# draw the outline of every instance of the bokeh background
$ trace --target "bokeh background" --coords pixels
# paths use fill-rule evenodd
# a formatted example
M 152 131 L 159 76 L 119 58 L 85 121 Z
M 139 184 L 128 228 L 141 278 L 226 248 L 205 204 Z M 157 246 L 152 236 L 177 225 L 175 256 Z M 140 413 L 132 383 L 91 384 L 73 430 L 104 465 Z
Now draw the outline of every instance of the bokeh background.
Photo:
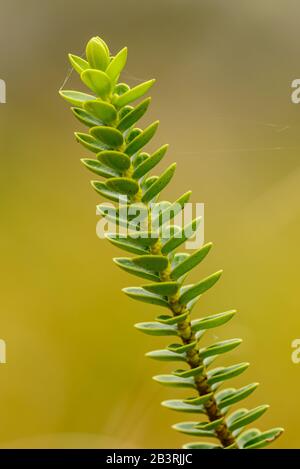
M 299 282 L 300 106 L 291 103 L 291 81 L 300 76 L 299 31 L 300 5 L 296 0 L 253 0 L 245 2 L 229 0 L 154 0 L 150 2 L 134 0 L 86 1 L 0 0 L 0 77 L 7 82 L 7 104 L 0 105 L 1 197 L 1 275 L 0 336 L 7 343 L 7 364 L 0 365 L 0 448 L 72 447 L 149 448 L 179 447 L 189 439 L 169 428 L 183 417 L 160 407 L 161 400 L 182 395 L 179 391 L 161 387 L 151 380 L 151 375 L 169 371 L 169 366 L 143 358 L 144 353 L 165 343 L 164 339 L 152 339 L 133 330 L 133 323 L 154 318 L 155 309 L 131 300 L 122 294 L 121 288 L 140 281 L 118 270 L 110 258 L 122 253 L 96 237 L 96 205 L 100 199 L 89 186 L 90 175 L 78 161 L 88 153 L 74 141 L 73 132 L 81 128 L 57 93 L 69 71 L 67 52 L 81 54 L 88 39 L 94 35 L 101 35 L 115 52 L 125 45 L 129 46 L 129 58 L 124 80 L 132 85 L 153 77 L 158 78 L 152 93 L 153 101 L 144 124 L 159 117 L 161 124 L 153 145 L 171 143 L 168 155 L 160 169 L 176 159 L 178 168 L 173 184 L 164 192 L 171 200 L 189 188 L 193 190 L 193 202 L 205 202 L 205 240 L 214 242 L 215 248 L 193 278 L 199 278 L 221 268 L 225 271 L 222 281 L 208 293 L 194 312 L 199 315 L 237 308 L 239 313 L 233 321 L 207 336 L 207 341 L 243 336 L 243 346 L 221 359 L 223 365 L 250 360 L 251 368 L 231 384 L 238 385 L 258 380 L 262 384 L 245 405 L 271 404 L 271 409 L 259 422 L 259 427 L 284 426 L 286 431 L 274 447 L 300 448 L 298 399 L 300 383 L 300 366 L 291 362 L 291 340 L 300 337 L 299 304 Z M 65 88 L 78 87 L 78 79 L 73 75 Z

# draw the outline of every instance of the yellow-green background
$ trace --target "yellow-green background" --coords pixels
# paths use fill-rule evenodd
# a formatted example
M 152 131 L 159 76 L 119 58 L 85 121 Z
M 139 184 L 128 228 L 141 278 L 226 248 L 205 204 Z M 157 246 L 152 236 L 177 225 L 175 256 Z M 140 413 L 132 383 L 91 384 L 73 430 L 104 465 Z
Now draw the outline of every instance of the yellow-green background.
M 150 376 L 169 370 L 169 366 L 143 358 L 145 351 L 163 346 L 165 340 L 146 337 L 133 329 L 134 322 L 152 319 L 157 311 L 153 307 L 134 302 L 122 294 L 120 288 L 140 282 L 115 267 L 110 258 L 123 254 L 95 235 L 95 205 L 100 200 L 89 184 L 90 176 L 78 161 L 88 153 L 74 141 L 73 131 L 81 128 L 57 93 L 68 71 L 67 52 L 82 54 L 86 41 L 93 35 L 101 35 L 115 52 L 125 45 L 129 46 L 129 59 L 124 79 L 132 85 L 153 77 L 157 78 L 151 108 L 143 124 L 159 117 L 161 123 L 154 145 L 170 142 L 171 147 L 162 168 L 174 160 L 178 163 L 177 175 L 164 194 L 172 199 L 189 189 L 193 189 L 193 202 L 205 202 L 205 240 L 214 242 L 214 249 L 192 278 L 196 279 L 221 268 L 225 269 L 223 279 L 203 300 L 195 310 L 195 315 L 219 312 L 233 307 L 239 310 L 234 321 L 208 335 L 206 339 L 242 337 L 245 343 L 237 350 L 218 361 L 219 365 L 250 361 L 251 368 L 231 384 L 240 385 L 257 380 L 262 384 L 245 405 L 271 404 L 271 409 L 259 422 L 259 427 L 284 426 L 287 430 L 275 447 L 300 447 L 298 399 L 300 382 L 300 366 L 291 362 L 291 341 L 300 336 L 299 307 L 299 280 L 300 106 L 290 103 L 291 81 L 300 76 L 300 6 L 298 1 L 164 0 L 140 1 L 0 0 L 0 77 L 7 82 L 7 104 L 0 105 L 1 197 L 1 268 L 0 335 L 7 343 L 7 364 L 0 366 L 0 447 L 179 447 L 190 438 L 170 430 L 170 425 L 187 416 L 162 409 L 159 401 L 185 394 L 153 383 Z M 78 86 L 77 77 L 73 76 L 66 88 Z

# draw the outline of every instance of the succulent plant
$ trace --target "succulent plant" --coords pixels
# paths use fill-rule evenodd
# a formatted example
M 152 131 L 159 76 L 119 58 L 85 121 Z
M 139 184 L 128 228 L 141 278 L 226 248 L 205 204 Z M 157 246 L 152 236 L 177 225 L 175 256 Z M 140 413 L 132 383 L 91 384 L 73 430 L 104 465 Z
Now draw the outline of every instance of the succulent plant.
M 134 106 L 132 104 L 148 92 L 156 80 L 150 80 L 133 87 L 119 81 L 119 77 L 126 64 L 127 47 L 112 56 L 104 40 L 94 36 L 87 44 L 85 58 L 70 54 L 69 59 L 81 80 L 89 89 L 89 93 L 74 91 L 60 90 L 60 95 L 72 105 L 71 109 L 76 118 L 88 128 L 87 132 L 75 132 L 77 141 L 94 154 L 94 158 L 85 158 L 81 160 L 85 167 L 104 179 L 91 181 L 93 187 L 103 198 L 120 203 L 113 213 L 104 202 L 97 207 L 101 215 L 118 226 L 128 229 L 124 235 L 114 231 L 106 236 L 109 241 L 134 256 L 114 258 L 115 264 L 128 273 L 147 280 L 146 284 L 123 289 L 130 298 L 165 308 L 167 314 L 158 315 L 153 322 L 144 322 L 134 325 L 138 330 L 153 336 L 173 336 L 175 341 L 163 349 L 149 352 L 147 356 L 155 360 L 181 363 L 184 367 L 167 374 L 155 376 L 153 380 L 171 387 L 186 388 L 192 396 L 182 399 L 171 399 L 162 403 L 166 408 L 194 415 L 196 420 L 181 422 L 172 427 L 178 431 L 194 437 L 209 438 L 211 442 L 197 441 L 185 444 L 184 448 L 194 449 L 237 448 L 263 448 L 276 439 L 283 431 L 280 427 L 262 432 L 255 428 L 245 429 L 269 409 L 265 404 L 251 409 L 241 408 L 232 411 L 232 407 L 254 392 L 259 383 L 252 383 L 239 388 L 220 388 L 226 381 L 243 373 L 248 367 L 249 363 L 240 363 L 225 367 L 213 365 L 215 359 L 240 345 L 241 339 L 230 339 L 203 346 L 201 340 L 205 331 L 226 324 L 236 314 L 233 310 L 191 320 L 192 310 L 202 295 L 218 281 L 222 272 L 217 272 L 193 284 L 184 283 L 189 272 L 200 264 L 210 251 L 212 244 L 208 243 L 191 253 L 179 251 L 191 233 L 195 232 L 201 222 L 199 218 L 192 221 L 189 226 L 177 229 L 170 227 L 166 237 L 165 228 L 184 207 L 192 192 L 186 192 L 173 203 L 159 200 L 160 194 L 171 180 L 175 171 L 175 164 L 171 164 L 160 176 L 148 175 L 165 157 L 168 146 L 164 145 L 150 155 L 144 151 L 144 147 L 154 136 L 158 127 L 158 122 L 154 122 L 144 129 L 137 128 L 136 123 L 146 114 L 151 98 L 146 98 Z M 137 224 L 134 217 L 123 217 L 122 206 L 135 212 L 143 207 L 144 214 Z M 143 231 L 141 220 L 147 221 L 147 229 Z M 134 227 L 137 235 L 133 236 L 131 232 Z

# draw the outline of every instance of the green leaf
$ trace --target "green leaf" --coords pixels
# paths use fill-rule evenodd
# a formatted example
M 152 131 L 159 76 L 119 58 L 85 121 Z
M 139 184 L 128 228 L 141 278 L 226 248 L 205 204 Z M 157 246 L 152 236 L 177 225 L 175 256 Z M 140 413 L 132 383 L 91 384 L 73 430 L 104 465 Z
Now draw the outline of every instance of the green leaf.
M 151 88 L 155 81 L 154 79 L 153 79 L 146 82 L 142 83 L 131 89 L 127 91 L 123 94 L 120 96 L 118 96 L 114 99 L 113 104 L 120 108 L 140 98 L 141 97 Z
M 165 270 L 168 266 L 168 260 L 166 257 L 158 255 L 145 255 L 147 256 L 142 256 L 136 257 L 132 259 L 134 263 L 135 264 L 145 269 L 155 272 L 161 272 Z
M 76 91 L 68 90 L 60 90 L 59 93 L 65 100 L 76 106 L 82 106 L 84 102 L 88 101 L 89 100 L 95 100 L 95 96 L 94 96 L 84 93 Z
M 171 273 L 171 278 L 175 280 L 179 279 L 180 277 L 190 271 L 200 263 L 206 256 L 210 250 L 212 246 L 212 243 L 208 243 L 193 253 L 193 254 L 186 258 L 174 268 L 173 269 Z
M 107 166 L 118 171 L 119 172 L 126 171 L 130 166 L 130 158 L 126 155 L 124 153 L 112 150 L 106 150 L 108 151 L 104 151 L 100 152 L 97 156 L 98 160 Z
M 96 138 L 102 142 L 106 145 L 112 148 L 117 148 L 123 145 L 123 135 L 116 129 L 112 127 L 104 126 L 95 126 L 97 127 L 92 127 L 90 130 L 91 135 Z
M 201 365 L 200 366 L 186 370 L 176 370 L 172 373 L 177 376 L 186 378 L 189 377 L 193 377 L 201 375 L 203 373 L 204 367 L 205 366 Z
M 233 388 L 229 390 L 230 392 L 226 394 L 223 398 L 220 399 L 219 396 L 221 394 L 217 394 L 216 397 L 220 409 L 227 408 L 227 407 L 236 403 L 244 399 L 254 392 L 257 387 L 259 383 L 253 383 L 248 385 L 247 385 L 237 390 Z
M 169 238 L 162 248 L 161 250 L 164 255 L 168 254 L 174 250 L 182 244 L 188 239 L 192 236 L 193 236 L 199 225 L 203 217 L 199 217 L 195 219 L 188 225 L 176 232 L 174 234 L 171 238 Z
M 242 340 L 237 338 L 238 339 L 232 339 L 221 341 L 201 349 L 200 348 L 199 354 L 202 359 L 206 358 L 206 357 L 218 355 L 225 353 L 235 348 L 242 343 Z
M 192 330 L 195 332 L 200 330 L 204 330 L 220 326 L 224 324 L 230 320 L 236 312 L 235 310 L 230 310 L 230 311 L 208 316 L 201 319 L 196 320 L 192 321 Z
M 137 323 L 134 327 L 140 331 L 148 335 L 157 336 L 177 336 L 177 328 L 174 326 L 160 324 L 156 322 L 143 322 L 141 323 Z
M 145 285 L 143 285 L 143 288 L 149 292 L 164 296 L 169 296 L 174 295 L 178 291 L 179 285 L 175 282 L 159 282 L 161 283 L 156 283 Z
M 106 186 L 110 189 L 121 194 L 125 194 L 129 196 L 135 195 L 138 192 L 139 188 L 138 184 L 133 181 L 132 179 L 123 177 L 119 177 L 117 178 L 113 178 L 109 179 L 106 183 Z
M 109 62 L 109 58 L 107 50 L 104 46 L 103 41 L 99 40 L 97 37 L 93 37 L 87 44 L 86 49 L 86 55 L 91 68 L 102 70 L 105 70 L 107 67 Z
M 279 428 L 274 428 L 267 431 L 261 433 L 248 440 L 246 444 L 242 447 L 245 449 L 256 449 L 263 448 L 267 446 L 274 441 L 281 435 L 284 430 L 283 428 L 277 427 Z
M 88 169 L 94 173 L 106 178 L 117 177 L 118 173 L 107 167 L 104 167 L 98 160 L 94 159 L 84 158 L 85 159 L 81 159 L 81 161 L 87 169 Z
M 210 400 L 213 396 L 213 394 L 212 392 L 205 395 L 195 397 L 186 399 L 183 401 L 185 402 L 192 405 L 200 405 L 204 404 Z
M 163 145 L 149 157 L 142 162 L 138 165 L 133 173 L 132 177 L 136 179 L 140 179 L 142 177 L 146 174 L 160 162 L 166 153 L 167 149 L 168 149 L 169 145 Z
M 172 425 L 172 428 L 182 433 L 194 436 L 205 437 L 215 437 L 215 433 L 213 431 L 203 430 L 202 430 L 195 428 L 196 422 L 182 422 L 174 425 Z
M 131 242 L 127 238 L 120 235 L 108 233 L 106 237 L 112 244 L 126 251 L 131 253 L 144 255 L 147 251 L 141 247 Z M 137 267 L 132 262 L 131 260 L 131 264 L 133 267 Z
M 174 387 L 191 388 L 195 388 L 195 384 L 193 378 L 183 378 L 177 377 L 173 375 L 158 375 L 153 377 L 155 381 L 167 386 Z
M 203 406 L 196 405 L 192 405 L 188 404 L 182 400 L 177 399 L 179 400 L 173 399 L 175 400 L 167 400 L 162 402 L 161 405 L 169 409 L 182 412 L 189 413 L 199 413 L 203 414 L 204 410 Z
M 194 341 L 190 343 L 185 345 L 177 344 L 170 344 L 167 348 L 168 350 L 173 351 L 177 353 L 183 353 L 193 348 L 197 345 L 197 341 Z
M 152 272 L 148 271 L 147 270 L 137 266 L 133 263 L 131 259 L 127 258 L 114 258 L 113 261 L 121 268 L 129 273 L 139 277 L 154 281 L 159 281 L 159 277 Z M 127 249 L 127 251 L 131 252 L 133 251 L 129 251 L 130 248 Z M 133 249 L 137 249 L 136 247 Z M 114 244 L 113 240 L 112 243 Z M 124 246 L 123 249 L 125 249 Z
M 91 181 L 91 184 L 95 191 L 104 197 L 108 199 L 116 202 L 120 202 L 120 194 L 110 190 L 107 188 L 106 184 L 100 181 Z
M 150 247 L 155 245 L 158 241 L 158 237 L 157 233 L 149 231 L 139 231 L 132 233 L 135 235 L 133 236 L 132 237 L 130 233 L 129 235 L 129 239 L 134 243 L 140 246 L 146 247 Z
M 166 315 L 160 315 L 157 317 L 155 319 L 160 322 L 166 324 L 177 324 L 184 321 L 188 316 L 189 315 L 189 311 L 187 311 L 182 314 L 174 316 Z
M 158 226 L 159 227 L 163 225 L 167 222 L 170 223 L 171 220 L 182 210 L 184 206 L 188 201 L 190 197 L 192 192 L 188 191 L 181 196 L 172 204 L 170 204 L 160 212 L 157 216 L 153 218 L 152 226 L 154 227 Z
M 81 75 L 82 72 L 90 67 L 89 63 L 87 61 L 80 57 L 72 54 L 68 54 L 69 59 L 71 64 L 76 71 Z
M 91 135 L 79 132 L 76 132 L 75 135 L 77 142 L 80 143 L 86 148 L 95 153 L 97 153 L 102 150 L 105 149 L 105 146 Z
M 122 118 L 117 126 L 118 129 L 123 132 L 127 130 L 133 125 L 144 115 L 148 108 L 151 101 L 151 98 L 149 97 L 137 105 L 137 106 L 127 113 Z
M 136 153 L 149 142 L 154 135 L 158 127 L 160 121 L 156 121 L 149 126 L 143 131 L 136 136 L 127 146 L 125 150 L 125 153 L 130 156 L 134 155 Z
M 159 296 L 146 291 L 142 288 L 138 287 L 130 287 L 126 288 L 123 288 L 122 291 L 130 297 L 136 300 L 155 305 L 157 305 L 169 308 L 169 306 L 168 302 Z
M 251 439 L 261 434 L 261 431 L 255 428 L 254 428 L 243 431 L 237 438 L 238 447 L 242 449 L 247 442 Z
M 117 113 L 114 107 L 110 104 L 102 101 L 96 100 L 91 100 L 84 103 L 83 104 L 84 109 L 90 114 L 94 115 L 96 118 L 100 119 L 101 122 L 106 124 L 110 124 L 114 122 L 117 118 Z
M 157 350 L 151 351 L 145 354 L 148 357 L 161 361 L 181 361 L 185 362 L 186 360 L 185 355 L 183 354 L 176 353 L 166 349 L 162 349 L 164 350 Z
M 107 98 L 111 91 L 111 82 L 109 78 L 104 71 L 88 69 L 83 71 L 81 75 L 81 79 L 86 85 L 88 87 L 93 91 L 99 96 L 104 99 Z
M 201 422 L 196 425 L 196 428 L 204 430 L 214 430 L 224 421 L 224 417 L 220 417 L 222 418 L 218 418 L 218 419 L 211 422 Z
M 197 449 L 222 449 L 222 446 L 216 444 L 200 442 L 191 442 L 193 443 L 188 443 L 184 445 L 183 446 L 184 449 L 192 449 L 190 450 Z
M 267 405 L 261 405 L 249 411 L 245 409 L 247 411 L 242 416 L 235 418 L 234 419 L 230 421 L 229 427 L 230 431 L 233 431 L 245 426 L 251 423 L 257 419 L 266 412 L 266 410 L 270 407 Z
M 198 296 L 202 294 L 212 287 L 218 280 L 222 274 L 222 270 L 221 270 L 217 272 L 197 283 L 193 285 L 182 294 L 179 299 L 179 303 L 182 304 L 186 304 L 193 299 Z
M 118 53 L 111 61 L 108 66 L 106 70 L 106 74 L 108 75 L 112 82 L 114 82 L 119 76 L 126 64 L 127 58 L 127 46 L 120 51 Z
M 71 110 L 76 118 L 82 123 L 87 126 L 90 127 L 101 125 L 103 124 L 103 122 L 91 115 L 83 109 L 78 107 L 72 107 Z
M 169 167 L 151 186 L 147 189 L 142 198 L 142 202 L 146 203 L 150 201 L 164 189 L 173 177 L 176 167 L 176 163 L 175 163 L 170 166 Z
M 241 363 L 239 364 L 227 367 L 220 367 L 209 371 L 208 374 L 208 382 L 210 385 L 224 381 L 230 379 L 239 375 L 243 372 L 249 367 L 249 363 Z

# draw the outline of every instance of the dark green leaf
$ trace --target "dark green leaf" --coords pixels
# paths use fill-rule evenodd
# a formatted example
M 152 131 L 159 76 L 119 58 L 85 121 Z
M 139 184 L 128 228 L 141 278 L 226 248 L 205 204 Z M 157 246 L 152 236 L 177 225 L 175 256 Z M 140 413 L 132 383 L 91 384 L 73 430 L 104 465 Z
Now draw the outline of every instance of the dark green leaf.
M 245 414 L 230 421 L 230 423 L 229 427 L 230 431 L 233 431 L 245 426 L 259 418 L 260 416 L 264 414 L 269 407 L 268 405 L 261 405 L 249 411 L 246 411 Z
M 119 130 L 123 132 L 127 130 L 133 125 L 144 115 L 148 108 L 151 101 L 151 98 L 147 98 L 130 111 L 124 115 L 120 121 L 117 127 Z
M 127 258 L 113 258 L 114 262 L 121 268 L 129 273 L 139 277 L 154 281 L 159 281 L 159 277 L 154 274 L 153 272 L 147 271 L 147 270 L 137 266 L 133 263 L 131 259 Z
M 81 159 L 81 161 L 85 166 L 88 169 L 94 173 L 106 178 L 109 178 L 118 176 L 118 173 L 107 167 L 104 167 L 98 160 L 85 158 L 86 159 Z
M 173 236 L 166 241 L 161 250 L 164 255 L 168 254 L 174 250 L 182 244 L 188 239 L 194 235 L 201 221 L 202 217 L 197 217 L 199 218 L 194 219 L 190 224 L 179 230 L 175 232 Z M 197 296 L 199 295 L 194 295 Z
M 159 282 L 161 283 L 156 283 L 145 285 L 143 285 L 143 288 L 149 292 L 164 296 L 169 296 L 173 295 L 177 292 L 179 287 L 177 283 L 175 282 Z
M 224 324 L 230 320 L 236 312 L 235 310 L 230 310 L 230 311 L 208 316 L 201 319 L 196 320 L 192 321 L 192 330 L 195 332 L 200 330 L 204 330 L 212 328 L 217 327 Z
M 167 150 L 169 145 L 164 145 L 161 147 L 149 157 L 139 164 L 136 168 L 132 176 L 133 178 L 138 179 L 142 177 L 146 174 L 160 162 L 166 153 Z
M 182 400 L 177 399 L 179 400 L 173 399 L 175 400 L 167 400 L 162 402 L 161 404 L 165 407 L 172 410 L 189 413 L 199 413 L 203 414 L 204 412 L 203 406 L 196 405 L 192 405 L 188 404 Z
M 104 123 L 88 113 L 88 112 L 81 108 L 77 107 L 72 107 L 71 110 L 77 119 L 82 123 L 90 127 L 101 125 Z
M 106 145 L 112 148 L 117 148 L 123 145 L 123 135 L 116 129 L 112 127 L 104 126 L 95 126 L 97 127 L 92 127 L 90 130 L 91 135 L 102 142 Z
M 221 270 L 217 272 L 197 283 L 193 285 L 180 296 L 179 300 L 180 304 L 186 304 L 193 299 L 201 294 L 202 294 L 212 287 L 218 280 L 222 274 L 222 270 Z
M 283 428 L 277 427 L 279 428 L 274 428 L 267 431 L 261 433 L 248 440 L 246 444 L 242 447 L 245 449 L 256 449 L 263 448 L 267 446 L 274 441 L 281 435 L 284 430 Z
M 120 194 L 117 193 L 108 189 L 105 183 L 104 183 L 100 181 L 91 181 L 91 184 L 95 191 L 104 197 L 110 200 L 118 202 L 120 201 Z
M 141 267 L 154 272 L 160 272 L 164 270 L 168 267 L 168 260 L 166 257 L 158 255 L 149 255 L 145 256 L 140 256 L 132 259 L 135 264 Z
M 210 356 L 219 355 L 227 352 L 235 348 L 242 343 L 242 339 L 229 339 L 231 340 L 226 340 L 218 342 L 214 344 L 201 349 L 200 349 L 199 353 L 202 359 Z
M 169 308 L 169 306 L 168 302 L 158 295 L 152 294 L 148 292 L 142 288 L 138 287 L 128 287 L 121 290 L 130 297 L 136 300 L 155 305 L 163 306 Z
M 123 235 L 112 234 L 110 233 L 106 235 L 106 238 L 114 245 L 128 252 L 136 254 L 140 254 L 142 255 L 146 253 L 147 253 L 147 251 L 141 247 L 131 242 L 128 238 L 121 236 Z M 131 263 L 133 267 L 137 267 L 131 261 Z
M 201 365 L 200 366 L 186 370 L 177 370 L 173 372 L 174 375 L 185 378 L 198 376 L 202 374 L 205 366 Z
M 196 422 L 182 422 L 171 426 L 173 427 L 172 428 L 182 433 L 194 436 L 205 437 L 215 437 L 215 433 L 213 431 L 203 430 L 202 430 L 195 428 Z
M 188 201 L 192 193 L 193 192 L 189 191 L 185 193 L 180 197 L 172 204 L 168 204 L 166 207 L 159 211 L 159 213 L 154 217 L 153 218 L 152 226 L 154 227 L 158 227 L 158 228 L 168 222 L 168 223 L 182 210 L 184 206 Z
M 97 153 L 102 150 L 105 149 L 105 146 L 91 135 L 79 132 L 76 132 L 75 135 L 77 142 L 81 143 L 84 147 L 95 153 Z
M 227 408 L 227 407 L 236 403 L 244 399 L 254 392 L 258 385 L 258 383 L 253 383 L 248 385 L 247 385 L 239 389 L 231 388 L 227 394 L 223 397 L 220 400 L 220 393 L 216 396 L 220 409 Z
M 203 442 L 191 442 L 193 443 L 188 443 L 184 445 L 183 446 L 184 449 L 192 449 L 190 450 L 197 449 L 222 449 L 222 446 L 215 444 Z
M 169 351 L 170 350 L 164 349 L 162 350 L 156 350 L 146 353 L 146 356 L 160 361 L 181 361 L 185 362 L 186 360 L 185 355 Z
M 138 184 L 133 181 L 132 179 L 123 177 L 118 177 L 120 178 L 115 178 L 109 179 L 106 183 L 106 184 L 108 188 L 121 194 L 125 194 L 129 196 L 135 195 L 138 192 L 139 188 Z
M 128 156 L 121 152 L 116 151 L 112 150 L 106 150 L 108 151 L 103 151 L 98 154 L 97 156 L 98 160 L 107 166 L 118 171 L 118 172 L 122 171 L 126 171 L 130 166 L 130 160 Z
M 130 156 L 134 155 L 136 153 L 149 142 L 154 135 L 158 127 L 159 123 L 160 122 L 156 121 L 145 129 L 145 130 L 138 134 L 127 146 L 125 150 L 125 153 Z
M 176 167 L 176 163 L 174 163 L 149 187 L 144 194 L 141 200 L 145 203 L 149 202 L 165 188 L 172 178 L 174 174 Z
M 249 367 L 249 363 L 241 363 L 239 364 L 227 367 L 220 367 L 209 371 L 208 374 L 208 382 L 210 385 L 224 381 L 230 379 L 239 375 L 243 372 Z
M 185 274 L 191 270 L 201 262 L 206 256 L 210 250 L 212 246 L 212 243 L 208 243 L 195 252 L 193 254 L 186 258 L 173 269 L 171 273 L 171 278 L 175 280 L 179 279 L 181 276 Z

